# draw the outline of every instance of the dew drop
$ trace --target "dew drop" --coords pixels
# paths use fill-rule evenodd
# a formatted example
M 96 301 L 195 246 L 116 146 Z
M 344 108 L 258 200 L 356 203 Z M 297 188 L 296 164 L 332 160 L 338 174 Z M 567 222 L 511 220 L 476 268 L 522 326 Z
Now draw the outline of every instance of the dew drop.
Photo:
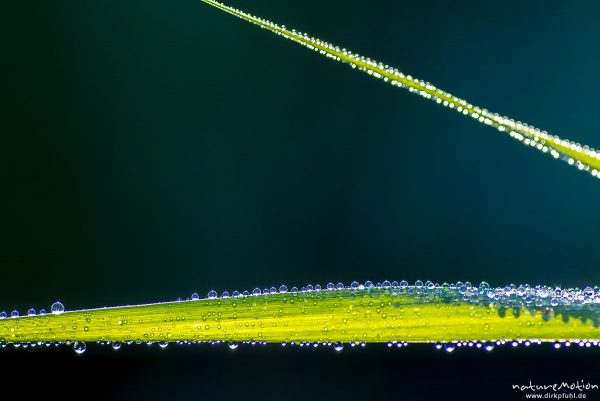
M 19 317 L 19 312 L 16 310 L 15 310 L 11 312 L 11 317 L 15 318 L 18 317 Z
M 51 312 L 56 315 L 62 314 L 64 311 L 64 305 L 59 301 L 57 301 L 53 303 L 51 307 Z
M 34 308 L 30 308 L 27 313 L 28 316 L 35 316 L 36 314 L 36 312 Z
M 169 344 L 169 343 L 165 341 L 163 342 L 159 342 L 159 347 L 163 349 L 167 347 Z
M 210 299 L 214 299 L 217 298 L 217 292 L 215 290 L 211 290 L 208 294 L 208 298 Z
M 1 311 L 3 312 L 0 312 L 0 319 L 6 319 L 7 317 L 7 313 L 5 311 Z
M 82 354 L 86 351 L 87 347 L 87 344 L 84 342 L 75 342 L 73 347 L 74 351 L 78 354 Z
M 194 293 L 191 295 L 191 299 L 195 301 L 198 300 L 199 300 L 199 295 L 198 293 Z
M 342 351 L 344 347 L 343 343 L 339 342 L 338 342 L 333 345 L 334 350 L 338 352 Z
M 288 291 L 288 290 L 287 286 L 283 285 L 282 284 L 279 288 L 279 292 L 282 293 L 287 293 Z
M 229 349 L 234 350 L 238 348 L 239 344 L 234 342 L 232 342 L 228 343 L 228 345 Z
M 121 348 L 122 344 L 119 342 L 116 342 L 112 343 L 112 348 L 115 350 L 119 350 Z

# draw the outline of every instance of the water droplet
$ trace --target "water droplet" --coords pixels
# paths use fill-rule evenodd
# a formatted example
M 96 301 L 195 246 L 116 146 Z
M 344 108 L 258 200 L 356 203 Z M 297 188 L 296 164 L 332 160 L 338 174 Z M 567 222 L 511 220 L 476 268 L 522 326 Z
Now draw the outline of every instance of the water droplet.
M 238 348 L 239 344 L 234 342 L 232 342 L 228 343 L 228 345 L 229 349 L 234 350 Z
M 445 351 L 449 353 L 450 353 L 454 351 L 455 350 L 455 346 L 450 344 L 448 344 L 447 346 L 446 344 Z
M 194 293 L 191 295 L 191 299 L 195 301 L 195 300 L 199 300 L 199 295 L 198 293 Z
M 287 293 L 288 291 L 288 290 L 287 286 L 283 285 L 282 284 L 279 288 L 279 292 L 282 293 Z
M 211 290 L 208 294 L 208 298 L 210 299 L 214 299 L 217 298 L 217 292 L 215 290 Z
M 75 342 L 73 347 L 75 352 L 78 354 L 82 354 L 86 351 L 87 347 L 87 344 L 84 342 Z
M 165 341 L 161 342 L 158 343 L 160 348 L 164 349 L 165 348 L 169 345 L 169 343 Z
M 343 343 L 339 342 L 338 342 L 333 345 L 334 350 L 338 352 L 342 351 L 344 347 Z
M 7 313 L 5 311 L 1 311 L 3 312 L 0 312 L 0 319 L 6 319 L 7 317 Z
M 45 309 L 41 309 L 39 313 L 39 315 L 46 315 L 46 311 Z
M 27 313 L 28 316 L 35 316 L 36 314 L 36 312 L 34 308 L 30 308 Z
M 51 307 L 51 312 L 56 315 L 62 314 L 64 311 L 64 305 L 59 301 L 54 302 Z
M 542 313 L 542 317 L 544 321 L 549 321 L 553 319 L 555 315 L 554 310 L 553 308 L 545 308 Z
M 18 317 L 19 317 L 19 312 L 16 310 L 15 310 L 11 312 L 11 317 L 15 318 Z
M 112 343 L 112 348 L 115 350 L 119 350 L 121 348 L 122 344 L 119 342 L 116 342 Z

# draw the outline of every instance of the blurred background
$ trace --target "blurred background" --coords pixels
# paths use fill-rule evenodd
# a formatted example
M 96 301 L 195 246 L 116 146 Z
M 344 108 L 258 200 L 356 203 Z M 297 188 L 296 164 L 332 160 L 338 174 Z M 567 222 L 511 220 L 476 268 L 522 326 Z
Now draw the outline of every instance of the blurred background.
M 600 284 L 599 181 L 444 108 L 327 59 L 197 1 L 54 1 L 3 3 L 0 13 L 0 224 L 0 310 L 47 307 L 58 298 L 70 309 L 164 301 L 216 290 L 372 280 L 488 281 L 492 286 L 516 283 L 580 286 Z M 598 109 L 600 57 L 600 3 L 591 1 L 404 1 L 232 0 L 230 4 L 389 64 L 481 106 L 590 146 L 600 147 Z M 447 356 L 424 346 L 392 352 L 374 346 L 360 352 L 281 350 L 277 347 L 231 350 L 199 347 L 162 351 L 133 348 L 116 353 L 91 347 L 82 358 L 69 350 L 0 352 L 0 373 L 14 383 L 51 379 L 56 368 L 89 398 L 140 399 L 193 397 L 279 399 L 354 399 L 447 396 L 523 397 L 510 389 L 511 382 L 600 378 L 592 368 L 599 351 L 497 350 L 493 356 L 469 352 Z

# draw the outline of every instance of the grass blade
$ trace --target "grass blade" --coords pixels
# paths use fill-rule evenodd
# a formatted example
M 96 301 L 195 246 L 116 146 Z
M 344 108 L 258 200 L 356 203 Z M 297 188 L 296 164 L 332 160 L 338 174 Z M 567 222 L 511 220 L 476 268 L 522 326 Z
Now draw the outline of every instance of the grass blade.
M 532 126 L 481 108 L 440 89 L 429 83 L 405 74 L 394 68 L 318 39 L 255 16 L 213 0 L 201 0 L 205 3 L 276 34 L 306 47 L 334 60 L 347 64 L 376 78 L 381 79 L 394 86 L 405 88 L 412 92 L 458 112 L 483 124 L 488 125 L 534 149 L 550 155 L 556 159 L 560 159 L 582 171 L 586 171 L 595 177 L 600 179 L 600 152 L 586 145 L 582 145 L 546 132 Z
M 401 342 L 413 343 L 470 341 L 475 342 L 522 341 L 546 342 L 555 341 L 600 341 L 600 290 L 591 288 L 570 290 L 546 287 L 513 286 L 493 289 L 483 282 L 479 287 L 461 283 L 454 285 L 437 285 L 419 282 L 412 286 L 386 282 L 375 286 L 369 282 L 362 285 L 355 283 L 348 287 L 340 285 L 323 290 L 305 289 L 255 290 L 253 294 L 218 297 L 214 293 L 207 299 L 74 311 L 55 314 L 0 319 L 0 342 L 14 344 L 84 342 L 96 341 L 118 343 L 131 341 L 166 343 L 176 341 L 214 342 L 223 341 L 232 343 L 249 342 L 332 344 L 340 343 Z

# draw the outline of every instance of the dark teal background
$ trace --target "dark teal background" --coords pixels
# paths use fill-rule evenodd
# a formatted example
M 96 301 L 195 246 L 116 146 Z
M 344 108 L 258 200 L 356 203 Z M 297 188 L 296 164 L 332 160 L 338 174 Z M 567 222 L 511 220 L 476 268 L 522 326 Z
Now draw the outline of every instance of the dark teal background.
M 599 221 L 600 181 L 521 145 L 490 128 L 320 56 L 196 1 L 72 1 L 5 2 L 0 10 L 0 310 L 47 307 L 59 297 L 68 309 L 171 300 L 198 291 L 244 289 L 264 286 L 393 279 L 538 284 L 576 286 L 600 283 Z M 585 144 L 600 146 L 598 111 L 600 56 L 600 3 L 592 1 L 422 1 L 289 0 L 283 1 L 235 1 L 230 4 L 392 65 L 477 104 Z M 345 363 L 328 356 L 246 350 L 238 361 L 223 349 L 188 351 L 128 351 L 130 356 L 85 356 L 85 363 L 98 368 L 116 363 L 143 382 L 148 359 L 164 369 L 164 363 L 193 369 L 191 358 L 208 358 L 217 368 L 191 380 L 161 377 L 184 394 L 191 394 L 221 368 L 233 383 L 240 379 L 237 396 L 259 379 L 246 371 L 275 374 L 272 367 L 282 362 L 281 377 L 311 378 L 310 372 L 333 372 L 330 380 L 311 387 L 324 394 L 354 373 L 364 386 L 383 385 L 389 375 L 415 397 L 427 395 L 395 353 L 344 354 Z M 504 357 L 460 356 L 454 361 L 465 368 L 487 364 L 503 397 L 510 394 L 507 375 L 515 358 L 522 369 L 513 379 L 526 383 L 536 370 L 531 354 L 508 351 Z M 72 355 L 7 353 L 15 364 L 49 363 L 46 358 L 57 358 L 72 369 Z M 436 375 L 455 384 L 453 363 L 422 350 L 424 358 L 449 369 Z M 584 378 L 591 353 L 569 355 L 582 370 L 579 379 Z M 418 352 L 410 357 L 414 373 L 426 368 Z M 265 379 L 261 394 L 275 399 L 274 384 Z M 123 397 L 131 399 L 141 387 L 133 385 Z M 379 366 L 380 371 L 360 371 L 363 366 Z M 559 370 L 556 377 L 567 380 L 569 374 Z

